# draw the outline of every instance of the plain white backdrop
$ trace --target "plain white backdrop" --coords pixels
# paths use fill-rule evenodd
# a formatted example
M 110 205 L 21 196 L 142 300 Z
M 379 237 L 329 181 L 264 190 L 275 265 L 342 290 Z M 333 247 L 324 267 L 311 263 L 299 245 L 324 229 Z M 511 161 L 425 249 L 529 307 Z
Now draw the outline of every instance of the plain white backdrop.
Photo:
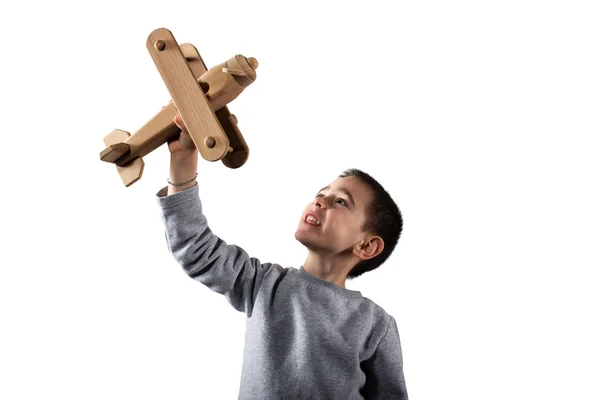
M 380 269 L 349 282 L 346 287 L 363 292 L 397 319 L 403 347 L 407 385 L 411 399 L 599 399 L 600 209 L 599 171 L 600 14 L 594 1 L 564 1 L 276 2 L 169 1 L 11 2 L 0 13 L 0 95 L 2 118 L 2 225 L 0 284 L 0 399 L 237 399 L 244 341 L 245 315 L 234 310 L 221 296 L 188 278 L 168 253 L 155 193 L 167 183 L 169 154 L 165 145 L 147 156 L 143 178 L 128 189 L 123 186 L 114 166 L 98 160 L 105 135 L 117 128 L 134 133 L 170 100 L 169 94 L 144 44 L 154 28 L 170 28 L 178 42 L 195 44 L 209 68 L 239 53 L 259 60 L 257 81 L 230 105 L 250 148 L 249 162 L 237 171 L 200 159 L 198 184 L 212 231 L 261 260 L 299 268 L 307 252 L 293 237 L 304 204 L 346 168 L 357 167 L 373 175 L 394 196 L 404 215 L 405 229 L 394 254 Z

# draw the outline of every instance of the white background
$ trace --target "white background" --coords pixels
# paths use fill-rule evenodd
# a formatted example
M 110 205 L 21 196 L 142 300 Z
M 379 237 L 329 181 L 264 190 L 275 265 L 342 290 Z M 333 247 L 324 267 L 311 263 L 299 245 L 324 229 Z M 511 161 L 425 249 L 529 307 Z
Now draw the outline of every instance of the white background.
M 118 128 L 134 133 L 171 98 L 144 44 L 155 28 L 170 28 L 179 43 L 194 43 L 210 68 L 239 53 L 258 58 L 258 80 L 230 105 L 251 150 L 249 162 L 237 171 L 200 159 L 198 184 L 212 231 L 263 260 L 299 268 L 307 252 L 293 237 L 302 209 L 314 194 L 346 168 L 357 167 L 375 176 L 394 197 L 403 212 L 406 227 L 394 254 L 380 269 L 347 283 L 348 288 L 361 291 L 396 318 L 402 340 L 407 384 L 411 399 L 599 399 L 600 352 L 598 318 L 600 195 L 599 185 L 600 15 L 593 1 L 539 1 L 299 2 L 169 1 L 134 4 L 126 2 L 14 2 L 3 5 L 0 17 L 2 144 L 2 225 L 0 288 L 0 399 L 237 399 L 246 315 L 236 312 L 224 298 L 186 277 L 168 252 L 154 194 L 167 183 L 169 154 L 165 145 L 148 155 L 142 180 L 125 189 L 113 165 L 98 161 L 105 135 Z

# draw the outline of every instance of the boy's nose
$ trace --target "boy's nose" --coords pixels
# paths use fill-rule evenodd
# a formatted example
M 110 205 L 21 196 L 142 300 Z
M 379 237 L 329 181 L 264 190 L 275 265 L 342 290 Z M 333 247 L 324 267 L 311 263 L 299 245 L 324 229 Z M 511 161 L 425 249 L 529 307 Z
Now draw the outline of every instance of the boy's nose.
M 317 197 L 316 199 L 315 197 L 314 205 L 321 208 L 325 208 L 326 203 L 324 198 L 322 197 Z

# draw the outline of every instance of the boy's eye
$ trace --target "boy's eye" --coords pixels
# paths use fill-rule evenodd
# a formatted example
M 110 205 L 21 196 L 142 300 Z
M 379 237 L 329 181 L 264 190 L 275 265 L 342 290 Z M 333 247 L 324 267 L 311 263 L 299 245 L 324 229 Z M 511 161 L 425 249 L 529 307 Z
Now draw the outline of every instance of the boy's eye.
M 345 200 L 341 199 L 337 199 L 337 201 L 342 203 L 346 208 L 347 206 L 347 204 Z

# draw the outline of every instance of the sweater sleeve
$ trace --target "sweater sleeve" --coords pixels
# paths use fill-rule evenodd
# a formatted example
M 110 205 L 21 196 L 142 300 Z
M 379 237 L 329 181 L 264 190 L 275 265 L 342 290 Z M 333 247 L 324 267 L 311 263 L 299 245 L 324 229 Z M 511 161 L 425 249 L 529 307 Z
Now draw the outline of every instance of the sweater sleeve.
M 366 381 L 364 391 L 364 395 L 366 399 L 407 400 L 408 398 L 403 370 L 403 360 L 400 339 L 398 329 L 394 318 L 390 316 L 387 330 L 384 336 L 378 345 L 372 357 L 365 361 L 363 365 L 363 369 L 366 375 Z
M 238 311 L 251 315 L 255 300 L 259 289 L 265 278 L 269 273 L 281 274 L 283 270 L 280 265 L 268 263 L 261 263 L 258 259 L 251 257 L 241 248 L 235 245 L 229 245 L 213 233 L 208 226 L 207 219 L 203 214 L 197 184 L 192 187 L 180 192 L 167 196 L 167 187 L 161 189 L 156 195 L 165 229 L 165 235 L 168 249 L 187 274 L 192 278 L 218 293 L 223 294 L 229 303 Z

